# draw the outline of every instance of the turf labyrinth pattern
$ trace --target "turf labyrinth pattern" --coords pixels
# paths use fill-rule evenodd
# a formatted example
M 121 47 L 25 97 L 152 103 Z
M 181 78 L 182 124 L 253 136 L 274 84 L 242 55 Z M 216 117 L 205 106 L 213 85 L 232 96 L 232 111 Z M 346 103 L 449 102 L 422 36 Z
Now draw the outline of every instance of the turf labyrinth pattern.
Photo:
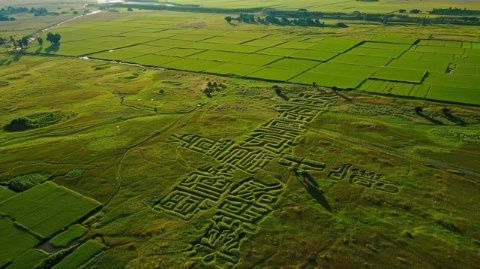
M 166 195 L 154 207 L 185 220 L 190 220 L 203 211 L 215 208 L 209 224 L 205 229 L 203 236 L 192 243 L 191 255 L 205 263 L 230 267 L 239 261 L 241 240 L 255 232 L 258 223 L 271 212 L 284 188 L 283 183 L 279 181 L 268 184 L 255 179 L 254 175 L 275 158 L 282 165 L 288 167 L 300 167 L 307 172 L 324 172 L 327 165 L 321 162 L 291 155 L 292 149 L 300 135 L 306 131 L 306 125 L 314 120 L 321 113 L 327 111 L 337 97 L 320 93 L 315 95 L 302 94 L 274 107 L 280 115 L 255 129 L 241 144 L 225 139 L 216 140 L 192 134 L 173 135 L 170 140 L 184 148 L 206 155 L 219 161 L 222 165 L 214 167 L 199 168 L 185 177 Z M 353 167 L 350 163 L 328 170 L 328 177 L 336 182 L 349 177 L 349 182 L 365 187 L 369 187 L 391 193 L 399 192 L 399 188 L 386 179 L 383 175 Z M 234 184 L 233 176 L 236 169 L 252 175 Z

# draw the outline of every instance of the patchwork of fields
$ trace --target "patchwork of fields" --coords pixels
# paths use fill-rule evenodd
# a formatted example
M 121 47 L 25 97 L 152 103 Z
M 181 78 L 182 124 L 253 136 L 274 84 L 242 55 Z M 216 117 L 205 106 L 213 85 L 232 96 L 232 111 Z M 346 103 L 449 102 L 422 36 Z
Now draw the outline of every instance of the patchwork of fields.
M 266 27 L 254 26 L 230 26 L 217 17 L 216 21 L 207 26 L 197 21 L 183 21 L 179 18 L 173 19 L 175 13 L 169 12 L 162 16 L 156 16 L 148 13 L 144 20 L 132 20 L 127 16 L 117 16 L 108 21 L 95 21 L 94 29 L 89 23 L 72 23 L 55 29 L 64 36 L 60 48 L 44 47 L 30 48 L 31 52 L 51 53 L 69 56 L 87 56 L 91 58 L 119 61 L 157 67 L 273 81 L 303 84 L 311 84 L 342 89 L 353 89 L 382 94 L 406 96 L 451 102 L 471 104 L 480 104 L 480 42 L 460 40 L 442 40 L 407 34 L 385 35 L 375 34 L 364 38 L 339 32 L 322 35 L 321 33 L 284 33 L 282 29 L 272 27 L 271 31 L 265 31 Z M 219 29 L 211 29 L 219 23 Z
M 71 245 L 74 240 L 84 235 L 87 229 L 76 223 L 101 207 L 100 203 L 51 182 L 46 182 L 20 193 L 16 193 L 0 186 L 0 236 L 3 240 L 0 240 L 0 267 L 12 269 L 17 268 L 35 268 L 41 264 L 50 263 L 53 256 L 47 251 L 52 251 L 49 244 L 55 249 L 67 251 L 63 254 L 67 260 L 77 259 L 77 250 L 66 256 L 75 245 Z M 100 252 L 103 246 L 95 241 L 87 241 L 81 248 L 94 249 L 85 255 L 79 266 L 86 262 L 96 254 Z M 53 268 L 73 268 L 59 265 Z M 56 244 L 60 237 L 64 244 Z M 77 233 L 72 233 L 70 229 L 76 229 Z M 48 240 L 56 235 L 50 244 Z M 57 261 L 62 255 L 57 255 Z
M 477 268 L 480 257 L 480 116 L 480 28 L 456 25 L 376 24 L 365 21 L 347 21 L 348 27 L 332 27 L 341 21 L 324 21 L 328 27 L 277 25 L 229 22 L 226 14 L 187 12 L 128 10 L 120 6 L 80 6 L 86 15 L 32 35 L 27 45 L 12 40 L 0 47 L 0 252 L 0 269 L 101 269 L 174 268 L 195 269 L 264 268 Z M 244 0 L 172 0 L 182 4 L 197 4 L 209 7 L 246 8 L 265 4 L 273 8 L 346 11 L 363 10 L 386 13 L 399 8 L 445 7 L 457 1 L 459 7 L 478 6 L 478 0 L 385 0 L 373 1 L 351 0 Z M 25 18 L 3 33 L 31 33 L 45 26 L 42 18 L 30 29 Z M 74 13 L 66 4 L 79 0 L 66 0 L 47 6 Z M 60 44 L 46 38 L 48 32 L 61 34 Z M 31 6 L 53 0 L 23 0 Z M 13 5 L 19 0 L 5 0 Z
M 305 85 L 275 84 L 265 81 L 150 68 L 100 61 L 87 61 L 75 58 L 26 55 L 0 68 L 2 80 L 0 106 L 0 121 L 4 127 L 14 119 L 65 115 L 52 122 L 25 130 L 0 129 L 0 262 L 10 268 L 34 268 L 37 263 L 49 268 L 76 268 L 81 264 L 88 268 L 272 268 L 308 266 L 334 268 L 358 268 L 367 263 L 373 268 L 475 268 L 479 259 L 480 220 L 478 194 L 480 190 L 480 123 L 478 107 L 449 104 L 447 114 L 443 103 L 360 94 L 355 91 L 337 92 Z M 24 182 L 37 185 L 19 193 L 6 189 Z M 207 96 L 204 88 L 215 83 L 220 86 Z M 300 69 L 311 63 L 294 61 Z M 415 113 L 416 106 L 423 108 L 422 113 Z M 89 214 L 100 206 L 102 211 Z M 389 76 L 388 71 L 375 76 Z M 418 79 L 409 73 L 408 79 Z

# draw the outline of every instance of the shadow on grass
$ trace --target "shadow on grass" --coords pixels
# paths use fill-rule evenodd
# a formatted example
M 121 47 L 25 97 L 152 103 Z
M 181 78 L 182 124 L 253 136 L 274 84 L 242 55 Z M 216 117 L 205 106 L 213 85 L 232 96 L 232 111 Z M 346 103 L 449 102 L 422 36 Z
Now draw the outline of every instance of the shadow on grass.
M 321 205 L 328 211 L 332 211 L 332 209 L 328 202 L 323 194 L 324 192 L 320 188 L 313 178 L 308 172 L 304 171 L 301 174 L 297 173 L 295 173 L 309 194 Z
M 446 108 L 443 108 L 442 111 L 445 117 L 450 121 L 460 126 L 465 126 L 467 125 L 465 121 L 464 121 L 460 118 L 452 114 L 451 113 L 450 109 Z
M 47 53 L 57 52 L 59 50 L 60 46 L 60 44 L 54 44 L 50 45 L 47 49 L 46 47 L 45 51 Z
M 423 108 L 421 107 L 416 107 L 415 109 L 415 113 L 419 116 L 430 122 L 435 125 L 444 125 L 441 121 L 434 119 L 434 118 L 427 115 L 423 113 Z

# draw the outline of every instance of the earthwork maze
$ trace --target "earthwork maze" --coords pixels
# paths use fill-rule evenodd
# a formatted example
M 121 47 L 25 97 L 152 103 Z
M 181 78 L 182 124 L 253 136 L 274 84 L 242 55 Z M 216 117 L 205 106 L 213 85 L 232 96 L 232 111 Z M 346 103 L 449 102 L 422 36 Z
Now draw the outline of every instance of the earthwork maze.
M 255 232 L 258 222 L 265 217 L 271 212 L 279 194 L 282 192 L 283 185 L 279 182 L 271 185 L 267 185 L 252 178 L 249 178 L 233 188 L 225 197 L 223 201 L 218 207 L 211 219 L 211 222 L 198 242 L 193 245 L 194 255 L 201 257 L 206 262 L 214 262 L 218 265 L 229 264 L 235 264 L 238 260 L 240 252 L 240 241 L 248 235 L 246 234 Z
M 329 106 L 335 102 L 336 96 L 318 93 L 313 95 L 309 94 L 302 94 L 274 107 L 279 113 L 277 117 L 260 126 L 247 136 L 245 140 L 239 143 L 226 139 L 212 139 L 192 134 L 174 134 L 170 141 L 182 147 L 205 155 L 218 161 L 220 166 L 200 167 L 183 178 L 165 195 L 159 199 L 154 208 L 185 220 L 190 220 L 207 210 L 213 214 L 208 225 L 204 227 L 203 236 L 191 244 L 191 255 L 208 264 L 223 266 L 230 266 L 238 262 L 241 242 L 246 236 L 255 232 L 258 223 L 272 211 L 284 187 L 283 183 L 277 180 L 267 183 L 258 178 L 257 172 L 274 160 L 284 166 L 310 172 L 329 172 L 325 175 L 334 181 L 349 179 L 351 183 L 392 193 L 398 192 L 399 188 L 386 179 L 383 175 L 353 167 L 349 164 L 327 169 L 324 163 L 291 155 L 293 147 L 297 144 L 297 140 L 306 130 L 307 124 L 311 122 L 321 113 L 328 110 Z M 234 179 L 236 170 L 251 175 L 242 180 Z
M 392 193 L 398 193 L 400 189 L 399 188 L 398 183 L 386 179 L 385 175 L 381 174 L 371 171 L 365 170 L 352 166 L 352 164 L 342 164 L 341 166 L 334 168 L 329 172 L 328 177 L 336 181 L 348 179 L 350 183 L 356 184 L 362 186 L 369 188 L 374 188 L 385 192 Z

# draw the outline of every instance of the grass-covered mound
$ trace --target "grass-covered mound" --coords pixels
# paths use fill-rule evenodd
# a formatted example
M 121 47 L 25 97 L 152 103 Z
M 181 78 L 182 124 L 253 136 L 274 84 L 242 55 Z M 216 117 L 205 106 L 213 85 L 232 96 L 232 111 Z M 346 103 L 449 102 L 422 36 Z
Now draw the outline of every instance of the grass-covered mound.
M 38 113 L 26 116 L 13 119 L 10 123 L 4 126 L 4 130 L 11 132 L 19 131 L 23 131 L 31 129 L 39 128 L 55 124 L 59 122 L 69 116 L 65 113 L 60 111 L 53 112 L 46 112 Z
M 2 182 L 2 185 L 6 185 L 7 186 L 12 190 L 17 192 L 21 192 L 31 188 L 48 180 L 51 176 L 50 174 L 42 173 L 30 173 L 32 174 L 28 174 L 17 176 L 5 182 Z

